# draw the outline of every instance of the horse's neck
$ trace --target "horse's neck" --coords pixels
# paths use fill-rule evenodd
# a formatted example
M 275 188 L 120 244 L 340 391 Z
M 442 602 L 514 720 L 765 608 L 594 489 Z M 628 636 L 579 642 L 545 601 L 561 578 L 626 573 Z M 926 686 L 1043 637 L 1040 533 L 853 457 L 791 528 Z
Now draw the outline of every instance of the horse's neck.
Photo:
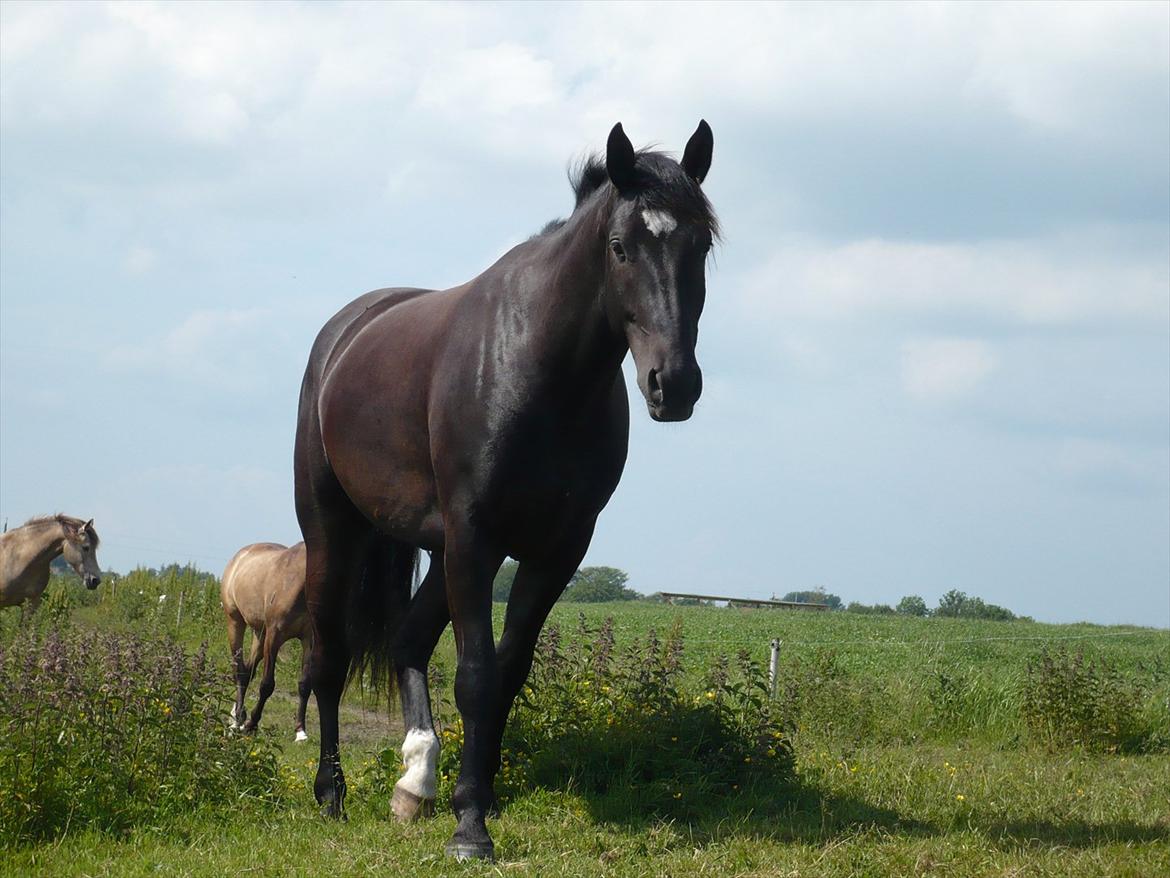
M 21 579 L 42 575 L 47 579 L 50 563 L 63 552 L 64 534 L 62 526 L 55 521 L 35 524 L 29 528 L 30 533 L 19 534 L 19 540 L 11 540 L 16 544 L 11 547 L 13 554 L 11 569 L 16 572 L 16 577 Z M 17 532 L 13 531 L 11 536 L 17 536 Z
M 540 369 L 554 372 L 560 382 L 595 384 L 606 393 L 612 385 L 628 347 L 625 337 L 611 326 L 604 298 L 606 250 L 604 236 L 594 231 L 600 219 L 593 212 L 605 209 L 599 205 L 586 215 L 575 217 L 557 234 L 561 236 L 553 255 L 539 267 L 544 281 L 529 285 L 525 294 L 535 299 L 527 304 L 542 316 L 532 343 Z M 559 391 L 567 389 L 563 383 Z

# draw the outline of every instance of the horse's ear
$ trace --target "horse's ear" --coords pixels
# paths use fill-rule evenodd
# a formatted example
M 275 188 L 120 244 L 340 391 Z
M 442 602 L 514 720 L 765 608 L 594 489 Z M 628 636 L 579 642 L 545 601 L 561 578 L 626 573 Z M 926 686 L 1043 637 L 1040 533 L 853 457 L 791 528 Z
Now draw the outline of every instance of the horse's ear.
M 711 166 L 713 149 L 713 133 L 706 120 L 700 120 L 697 128 L 687 143 L 681 163 L 682 167 L 687 174 L 701 184 L 704 180 Z
M 610 180 L 619 191 L 627 190 L 633 186 L 634 178 L 635 152 L 619 121 L 612 129 L 607 140 L 606 161 L 606 169 Z
M 92 529 L 93 523 L 93 519 L 89 519 L 85 524 L 82 529 L 88 530 Z

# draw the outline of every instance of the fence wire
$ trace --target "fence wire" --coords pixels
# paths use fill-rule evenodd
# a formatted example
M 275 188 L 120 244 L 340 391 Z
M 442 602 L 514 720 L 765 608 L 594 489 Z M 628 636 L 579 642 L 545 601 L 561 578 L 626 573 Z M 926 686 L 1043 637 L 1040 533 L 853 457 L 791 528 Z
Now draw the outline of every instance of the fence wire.
M 1016 641 L 1053 641 L 1086 640 L 1126 637 L 1166 637 L 1170 644 L 1170 631 L 1153 630 L 1147 631 L 1102 632 L 1070 635 L 1030 635 L 972 638 L 960 638 L 945 640 L 831 640 L 801 641 L 778 638 L 782 647 L 794 646 L 901 646 L 921 648 L 925 647 Z M 704 644 L 734 646 L 757 646 L 771 638 L 764 637 L 751 640 L 705 639 L 687 637 L 684 632 L 683 641 L 687 644 Z

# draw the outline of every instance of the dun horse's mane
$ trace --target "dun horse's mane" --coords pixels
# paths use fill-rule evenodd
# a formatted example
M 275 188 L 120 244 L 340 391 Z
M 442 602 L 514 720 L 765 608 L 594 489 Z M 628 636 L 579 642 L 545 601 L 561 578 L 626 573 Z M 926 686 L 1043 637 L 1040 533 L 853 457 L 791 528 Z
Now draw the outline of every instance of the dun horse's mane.
M 647 209 L 666 211 L 684 220 L 706 226 L 714 240 L 720 238 L 720 230 L 718 220 L 709 201 L 698 183 L 685 172 L 674 158 L 663 152 L 648 149 L 637 152 L 635 167 L 637 197 Z M 586 156 L 569 169 L 569 180 L 575 197 L 574 214 L 581 210 L 599 192 L 605 191 L 612 194 L 604 157 L 597 153 Z M 544 235 L 557 230 L 566 224 L 567 219 L 557 219 L 548 223 L 539 234 Z
M 76 529 L 86 525 L 86 521 L 59 513 L 54 515 L 34 516 L 24 523 L 24 527 L 56 524 L 69 525 Z M 93 526 L 89 525 L 86 529 L 90 540 L 95 548 L 100 544 L 100 539 Z

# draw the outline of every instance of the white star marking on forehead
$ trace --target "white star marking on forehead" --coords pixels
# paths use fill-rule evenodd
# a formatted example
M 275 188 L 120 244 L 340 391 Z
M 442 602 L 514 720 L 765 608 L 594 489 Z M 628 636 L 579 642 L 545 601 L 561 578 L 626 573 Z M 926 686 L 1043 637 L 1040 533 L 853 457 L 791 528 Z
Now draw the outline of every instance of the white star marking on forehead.
M 675 218 L 665 211 L 648 209 L 642 211 L 642 217 L 648 230 L 655 236 L 667 235 L 677 227 L 677 222 Z

